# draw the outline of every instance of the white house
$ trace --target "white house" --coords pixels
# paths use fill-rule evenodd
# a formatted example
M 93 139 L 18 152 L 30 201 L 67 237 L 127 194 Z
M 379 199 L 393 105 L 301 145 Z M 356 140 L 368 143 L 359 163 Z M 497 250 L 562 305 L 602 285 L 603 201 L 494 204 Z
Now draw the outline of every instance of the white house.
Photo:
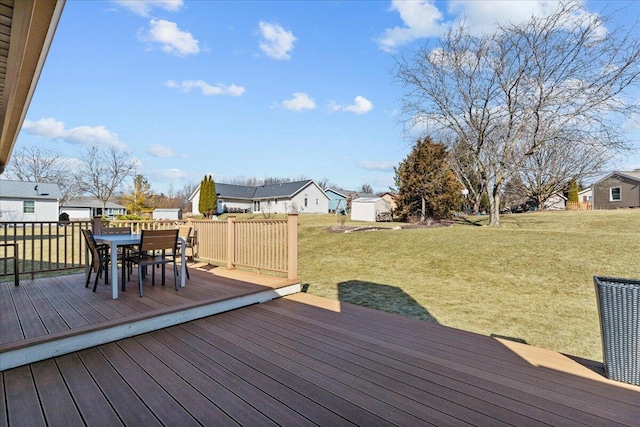
M 217 213 L 239 213 L 243 212 L 264 213 L 327 213 L 330 198 L 313 180 L 300 181 L 260 186 L 256 187 L 216 183 L 217 203 Z M 192 204 L 192 212 L 197 213 L 198 209 L 200 190 L 199 185 L 189 199 Z
M 380 197 L 362 197 L 356 199 L 351 202 L 351 220 L 356 221 L 368 221 L 373 222 L 377 221 L 380 215 L 385 215 L 390 216 L 391 212 L 391 207 L 390 202 Z
M 12 222 L 13 221 L 58 221 L 59 217 L 59 200 L 62 196 L 59 186 L 54 183 L 45 183 L 18 181 L 0 180 L 0 221 Z
M 579 198 L 579 202 L 584 203 L 588 203 L 593 204 L 593 191 L 591 187 L 583 190 L 578 193 Z
M 126 209 L 124 206 L 111 202 L 107 202 L 103 213 L 103 203 L 97 199 L 74 199 L 66 202 L 60 208 L 60 213 L 67 213 L 70 220 L 87 220 L 97 216 L 104 216 L 108 218 L 113 218 L 118 215 L 126 215 Z

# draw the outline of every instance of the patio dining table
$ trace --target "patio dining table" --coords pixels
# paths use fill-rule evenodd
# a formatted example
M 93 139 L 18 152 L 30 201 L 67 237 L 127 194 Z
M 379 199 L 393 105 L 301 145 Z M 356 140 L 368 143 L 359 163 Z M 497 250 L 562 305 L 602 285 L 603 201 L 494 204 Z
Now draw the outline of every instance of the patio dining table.
M 141 234 L 114 234 L 112 235 L 94 235 L 95 241 L 99 244 L 108 244 L 110 245 L 112 294 L 113 299 L 118 299 L 118 273 L 117 252 L 117 248 L 120 247 L 140 244 L 141 240 Z M 186 265 L 185 252 L 186 243 L 183 238 L 178 237 L 181 247 L 180 285 L 181 287 L 185 287 Z

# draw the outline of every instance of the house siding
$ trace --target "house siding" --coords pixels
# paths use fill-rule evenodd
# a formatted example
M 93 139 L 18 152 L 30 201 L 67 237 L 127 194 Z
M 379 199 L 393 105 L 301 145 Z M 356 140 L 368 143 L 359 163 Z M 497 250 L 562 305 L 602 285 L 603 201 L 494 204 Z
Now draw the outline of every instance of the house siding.
M 58 204 L 57 200 L 37 200 L 27 198 L 23 199 L 6 199 L 0 200 L 0 221 L 12 222 L 13 221 L 58 221 Z M 35 213 L 24 213 L 23 211 L 24 201 L 34 201 Z
M 594 209 L 607 209 L 630 208 L 640 207 L 640 179 L 636 180 L 622 176 L 614 174 L 604 179 L 593 186 L 593 203 Z M 618 201 L 610 201 L 610 188 L 620 187 L 621 191 L 621 199 Z

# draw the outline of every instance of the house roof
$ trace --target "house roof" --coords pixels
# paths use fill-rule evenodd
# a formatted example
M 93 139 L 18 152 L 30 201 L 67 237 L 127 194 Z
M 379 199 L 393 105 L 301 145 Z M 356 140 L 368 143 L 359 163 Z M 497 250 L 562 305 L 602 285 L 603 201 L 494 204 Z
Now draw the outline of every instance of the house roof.
M 293 197 L 309 185 L 316 185 L 313 180 L 307 180 L 303 181 L 299 181 L 259 186 L 246 186 L 220 183 L 216 183 L 216 192 L 219 198 L 240 199 L 250 200 L 261 199 L 288 198 Z M 190 198 L 192 200 L 195 195 L 199 190 L 200 186 L 198 186 Z
M 0 180 L 0 195 L 4 198 L 36 199 L 49 200 L 53 199 L 54 200 L 62 198 L 62 193 L 57 183 L 47 183 L 20 181 Z
M 63 208 L 102 208 L 102 202 L 97 199 L 94 198 L 90 199 L 79 199 L 69 200 L 64 203 Z M 125 207 L 121 205 L 111 202 L 107 202 L 104 208 L 115 209 L 125 209 Z
M 631 180 L 634 181 L 640 182 L 640 169 L 636 169 L 632 171 L 615 171 L 607 175 L 603 178 L 594 184 L 594 186 L 608 179 L 613 176 L 617 175 Z
M 330 192 L 335 194 L 343 198 L 345 198 L 347 197 L 344 191 L 344 190 L 337 189 L 333 188 L 329 188 L 325 190 L 325 193 Z
M 0 24 L 0 91 L 0 175 L 8 163 L 14 146 L 40 75 L 66 0 L 36 0 L 28 1 L 0 0 L 0 9 L 2 17 Z

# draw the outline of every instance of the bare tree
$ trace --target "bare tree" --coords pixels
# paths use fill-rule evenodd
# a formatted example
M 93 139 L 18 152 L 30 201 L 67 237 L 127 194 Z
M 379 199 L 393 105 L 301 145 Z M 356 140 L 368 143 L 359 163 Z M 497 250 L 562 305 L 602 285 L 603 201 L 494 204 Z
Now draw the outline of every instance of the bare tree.
M 36 146 L 29 147 L 21 147 L 13 153 L 11 162 L 9 164 L 6 173 L 9 178 L 22 181 L 37 182 L 57 183 L 61 191 L 62 195 L 60 202 L 61 205 L 78 194 L 78 189 L 72 176 L 69 171 L 71 169 L 68 164 L 68 160 L 52 150 L 42 149 Z
M 126 179 L 135 175 L 137 167 L 136 163 L 129 153 L 110 145 L 100 147 L 97 145 L 92 145 L 85 150 L 81 156 L 81 166 L 75 175 L 76 181 L 80 189 L 83 193 L 92 195 L 102 202 L 103 212 L 105 212 L 106 204 Z
M 640 73 L 640 43 L 637 29 L 605 28 L 611 17 L 588 13 L 578 1 L 560 2 L 555 12 L 547 16 L 533 17 L 525 23 L 502 25 L 494 32 L 474 37 L 464 25 L 450 31 L 436 48 L 422 47 L 412 58 L 403 58 L 398 61 L 397 78 L 404 84 L 403 111 L 413 123 L 426 124 L 438 131 L 447 131 L 453 134 L 452 141 L 470 155 L 483 180 L 490 206 L 490 225 L 499 225 L 500 199 L 504 185 L 512 175 L 523 169 L 530 158 L 545 149 L 551 150 L 556 142 L 568 144 L 575 149 L 611 154 L 630 148 L 621 122 L 639 111 L 640 105 L 625 98 L 626 90 L 638 84 Z

